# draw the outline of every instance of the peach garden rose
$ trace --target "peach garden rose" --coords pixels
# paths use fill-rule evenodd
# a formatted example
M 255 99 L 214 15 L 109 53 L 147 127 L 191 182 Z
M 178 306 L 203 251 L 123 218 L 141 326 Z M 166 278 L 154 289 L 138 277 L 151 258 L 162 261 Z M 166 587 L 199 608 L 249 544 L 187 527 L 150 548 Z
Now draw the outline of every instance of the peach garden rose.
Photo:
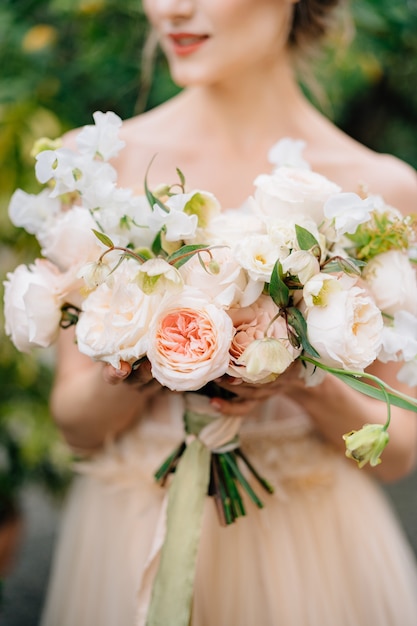
M 149 342 L 147 355 L 152 367 L 152 374 L 161 384 L 175 391 L 196 391 L 212 380 L 223 375 L 227 369 L 229 361 L 229 346 L 232 338 L 233 328 L 232 321 L 225 311 L 207 300 L 202 292 L 186 287 L 181 294 L 173 294 L 162 301 L 160 308 L 153 320 L 148 333 Z

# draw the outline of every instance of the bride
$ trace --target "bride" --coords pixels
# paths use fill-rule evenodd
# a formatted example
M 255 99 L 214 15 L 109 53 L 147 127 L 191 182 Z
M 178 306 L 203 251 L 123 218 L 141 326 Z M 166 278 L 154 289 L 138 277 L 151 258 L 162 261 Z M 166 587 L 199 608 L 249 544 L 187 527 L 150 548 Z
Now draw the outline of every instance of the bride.
M 245 416 L 240 437 L 255 464 L 274 484 L 275 490 L 263 510 L 251 509 L 247 517 L 224 529 L 219 526 L 211 500 L 207 498 L 197 564 L 191 626 L 415 626 L 417 619 L 417 576 L 412 554 L 378 486 L 378 480 L 393 481 L 412 471 L 417 456 L 417 423 L 415 415 L 394 407 L 390 441 L 378 468 L 359 470 L 343 453 L 342 435 L 367 423 L 385 422 L 385 405 L 361 395 L 329 374 L 318 387 L 305 387 L 294 366 L 272 383 L 256 387 L 224 378 L 220 385 L 238 395 L 235 401 L 213 398 L 211 403 L 225 415 Z M 378 194 L 406 214 L 417 207 L 417 177 L 412 169 L 392 156 L 375 153 L 345 135 L 311 105 L 296 82 L 297 60 L 308 57 L 311 50 L 329 30 L 339 0 L 144 0 L 144 9 L 167 58 L 173 80 L 184 89 L 169 102 L 123 123 L 121 135 L 127 146 L 113 164 L 118 172 L 120 185 L 139 191 L 149 162 L 157 154 L 149 174 L 149 188 L 163 181 L 172 181 L 177 167 L 185 173 L 189 189 L 209 189 L 225 208 L 240 208 L 252 191 L 256 175 L 271 170 L 268 152 L 281 138 L 295 138 L 306 143 L 304 156 L 314 169 L 348 191 Z M 70 445 L 85 456 L 67 502 L 41 626 L 132 626 L 138 623 L 138 597 L 165 491 L 153 482 L 153 471 L 182 437 L 183 397 L 160 387 L 144 364 L 134 374 L 126 362 L 118 370 L 80 355 L 69 329 L 60 337 L 51 407 L 56 421 Z M 379 364 L 372 371 L 402 392 L 411 392 L 396 380 L 396 364 Z M 68 134 L 67 145 L 73 145 L 75 133 Z

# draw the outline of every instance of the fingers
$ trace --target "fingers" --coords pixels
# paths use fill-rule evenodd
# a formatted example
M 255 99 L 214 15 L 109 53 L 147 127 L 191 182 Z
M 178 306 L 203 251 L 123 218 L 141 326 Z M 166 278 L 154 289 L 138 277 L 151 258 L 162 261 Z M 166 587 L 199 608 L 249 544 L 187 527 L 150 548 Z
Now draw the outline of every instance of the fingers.
M 211 405 L 218 411 L 224 415 L 235 417 L 242 417 L 254 411 L 258 404 L 258 400 L 254 400 L 238 399 L 229 401 L 217 397 L 210 400 Z
M 108 384 L 115 385 L 127 379 L 131 372 L 131 366 L 126 362 L 122 361 L 118 369 L 107 363 L 103 366 L 103 378 Z
M 146 360 L 136 369 L 134 371 L 129 363 L 122 361 L 120 363 L 120 367 L 116 368 L 109 364 L 105 364 L 103 368 L 103 377 L 106 382 L 112 385 L 115 385 L 125 381 L 130 385 L 134 385 L 140 388 L 145 386 L 154 380 L 151 371 L 151 366 L 148 360 Z

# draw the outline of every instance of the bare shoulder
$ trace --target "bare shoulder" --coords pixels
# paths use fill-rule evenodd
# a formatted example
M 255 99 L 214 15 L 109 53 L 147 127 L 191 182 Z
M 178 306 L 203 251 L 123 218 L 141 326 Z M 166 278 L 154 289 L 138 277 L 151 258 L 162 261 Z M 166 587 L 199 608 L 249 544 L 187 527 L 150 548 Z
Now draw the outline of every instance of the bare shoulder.
M 415 169 L 403 161 L 391 155 L 373 153 L 370 159 L 368 181 L 369 179 L 369 192 L 381 194 L 386 202 L 397 208 L 405 213 L 413 213 L 417 212 L 417 173 Z

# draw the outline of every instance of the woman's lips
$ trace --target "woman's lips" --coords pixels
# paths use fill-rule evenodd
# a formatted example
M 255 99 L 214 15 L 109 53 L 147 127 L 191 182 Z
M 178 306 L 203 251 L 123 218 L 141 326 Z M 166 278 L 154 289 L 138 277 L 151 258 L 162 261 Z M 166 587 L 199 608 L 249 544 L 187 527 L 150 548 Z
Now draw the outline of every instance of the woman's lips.
M 202 47 L 209 37 L 208 35 L 202 35 L 190 33 L 174 33 L 168 35 L 173 50 L 176 55 L 181 56 L 185 56 L 191 54 L 195 52 Z

